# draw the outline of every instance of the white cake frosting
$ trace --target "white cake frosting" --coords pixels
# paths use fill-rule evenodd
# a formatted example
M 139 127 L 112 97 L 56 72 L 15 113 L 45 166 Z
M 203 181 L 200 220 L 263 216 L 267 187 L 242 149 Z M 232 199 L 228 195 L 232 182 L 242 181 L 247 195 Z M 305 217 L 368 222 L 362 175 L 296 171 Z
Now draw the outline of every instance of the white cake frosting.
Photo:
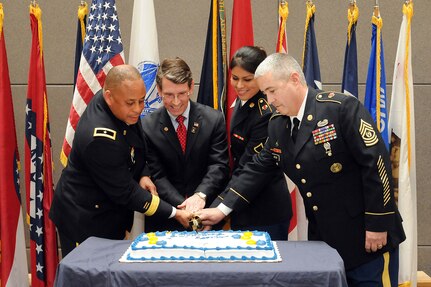
M 272 242 L 268 233 L 260 231 L 230 231 L 218 231 L 188 232 L 168 231 L 149 233 L 143 233 L 135 239 L 120 260 L 122 262 L 170 261 L 259 261 L 268 261 L 270 262 L 281 261 L 275 242 Z

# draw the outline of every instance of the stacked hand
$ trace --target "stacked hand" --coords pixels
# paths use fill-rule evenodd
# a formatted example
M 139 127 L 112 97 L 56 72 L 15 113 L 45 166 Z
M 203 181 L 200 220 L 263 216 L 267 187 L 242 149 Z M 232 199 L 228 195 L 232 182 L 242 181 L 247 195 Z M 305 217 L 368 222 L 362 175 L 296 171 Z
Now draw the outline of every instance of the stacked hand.
M 225 216 L 221 210 L 217 208 L 207 208 L 199 211 L 195 213 L 201 220 L 204 226 L 208 226 L 216 224 L 220 222 Z
M 200 210 L 204 208 L 205 206 L 205 200 L 200 197 L 196 194 L 194 194 L 194 195 L 186 199 L 184 202 L 177 206 L 177 208 L 182 209 L 184 209 L 191 212 L 195 212 Z
M 189 228 L 189 222 L 192 217 L 192 213 L 186 210 L 177 209 L 176 213 L 175 218 L 184 228 Z

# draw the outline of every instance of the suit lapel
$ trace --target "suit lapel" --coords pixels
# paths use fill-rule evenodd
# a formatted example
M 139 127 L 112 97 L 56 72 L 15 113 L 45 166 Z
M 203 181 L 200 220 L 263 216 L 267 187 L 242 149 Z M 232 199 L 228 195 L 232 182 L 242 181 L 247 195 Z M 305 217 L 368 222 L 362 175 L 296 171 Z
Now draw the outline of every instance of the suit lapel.
M 179 155 L 183 156 L 180 143 L 175 130 L 173 126 L 170 118 L 165 108 L 163 107 L 161 112 L 160 123 L 160 128 L 161 132 L 166 138 L 166 140 Z
M 190 107 L 188 124 L 187 131 L 186 154 L 185 152 L 186 158 L 188 158 L 193 147 L 195 143 L 201 128 L 202 122 L 202 116 L 200 111 L 195 102 L 190 101 Z
M 238 125 L 247 118 L 248 114 L 248 109 L 246 106 L 242 107 L 241 106 L 241 100 L 238 98 L 237 97 L 232 119 L 231 120 L 231 131 Z
M 314 98 L 316 94 L 315 91 L 309 88 L 309 91 L 307 97 L 305 109 L 298 133 L 295 145 L 294 146 L 293 153 L 296 157 L 302 148 L 306 143 L 311 136 L 312 136 L 312 132 L 316 124 L 316 119 L 315 102 Z

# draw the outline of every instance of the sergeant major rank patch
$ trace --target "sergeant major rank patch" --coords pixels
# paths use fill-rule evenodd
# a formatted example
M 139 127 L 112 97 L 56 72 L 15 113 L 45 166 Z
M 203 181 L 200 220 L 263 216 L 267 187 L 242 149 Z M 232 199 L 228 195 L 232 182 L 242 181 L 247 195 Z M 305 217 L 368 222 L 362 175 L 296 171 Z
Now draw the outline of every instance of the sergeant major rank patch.
M 374 146 L 378 142 L 378 138 L 376 133 L 372 125 L 366 122 L 362 119 L 361 120 L 359 129 L 359 133 L 360 133 L 365 145 L 368 147 Z

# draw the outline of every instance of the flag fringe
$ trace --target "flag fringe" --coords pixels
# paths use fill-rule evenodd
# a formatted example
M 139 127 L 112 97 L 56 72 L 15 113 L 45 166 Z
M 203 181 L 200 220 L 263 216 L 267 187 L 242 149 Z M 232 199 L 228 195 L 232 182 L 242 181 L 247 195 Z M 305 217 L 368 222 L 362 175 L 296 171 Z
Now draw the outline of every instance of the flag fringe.
M 3 26 L 4 16 L 3 4 L 1 2 L 0 5 L 0 38 L 1 40 Z
M 289 14 L 288 3 L 286 2 L 281 2 L 279 5 L 279 10 L 278 10 L 281 21 L 280 20 L 280 25 L 278 39 L 278 44 L 277 51 L 283 51 L 283 44 L 285 37 L 286 22 Z
M 347 15 L 348 23 L 347 33 L 348 35 L 348 45 L 350 45 L 351 35 L 351 30 L 353 25 L 357 23 L 359 15 L 359 11 L 358 7 L 355 2 L 354 4 L 349 7 Z
M 32 3 L 30 6 L 30 14 L 34 15 L 38 22 L 38 34 L 40 50 L 40 56 L 42 59 L 43 51 L 43 42 L 42 25 L 42 21 L 41 19 L 42 15 L 42 11 L 38 4 L 37 3 L 33 5 Z
M 312 17 L 314 16 L 316 9 L 315 5 L 311 2 L 307 1 L 306 6 L 307 11 L 306 15 L 306 19 L 304 37 L 303 49 L 302 64 L 302 68 L 304 68 L 305 55 L 306 51 L 307 32 L 309 28 L 309 23 Z
M 403 14 L 406 16 L 407 20 L 406 41 L 404 65 L 404 79 L 406 91 L 406 105 L 407 127 L 407 144 L 408 164 L 408 168 L 410 171 L 411 161 L 411 124 L 410 111 L 411 107 L 410 106 L 410 95 L 408 75 L 409 53 L 410 34 L 411 28 L 411 20 L 413 16 L 413 2 L 406 3 L 403 6 Z
M 84 20 L 86 16 L 87 16 L 89 12 L 88 8 L 88 4 L 85 2 L 84 2 L 79 6 L 78 11 L 78 18 L 80 22 L 81 29 L 81 33 L 82 43 L 84 43 L 85 34 L 86 34 L 85 26 L 85 22 Z

